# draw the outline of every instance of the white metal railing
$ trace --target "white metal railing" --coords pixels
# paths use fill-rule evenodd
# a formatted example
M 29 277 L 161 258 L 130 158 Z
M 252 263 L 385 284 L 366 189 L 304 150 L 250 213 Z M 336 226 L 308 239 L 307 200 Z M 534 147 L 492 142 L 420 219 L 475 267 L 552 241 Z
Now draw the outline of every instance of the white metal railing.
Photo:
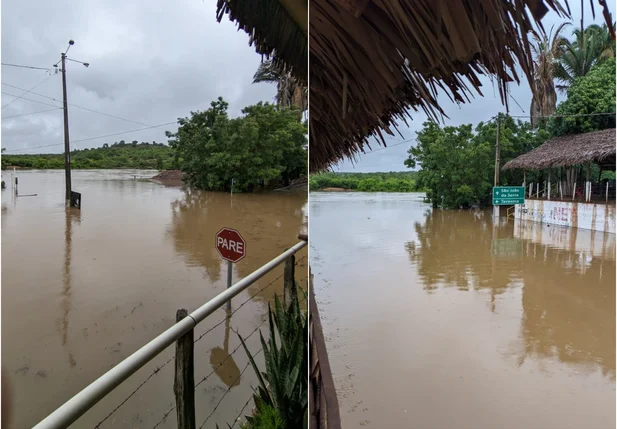
M 307 241 L 301 241 L 218 295 L 191 313 L 132 354 L 81 391 L 36 425 L 33 429 L 58 429 L 68 427 L 103 398 L 138 370 L 206 318 L 256 281 L 278 266 L 307 245 Z

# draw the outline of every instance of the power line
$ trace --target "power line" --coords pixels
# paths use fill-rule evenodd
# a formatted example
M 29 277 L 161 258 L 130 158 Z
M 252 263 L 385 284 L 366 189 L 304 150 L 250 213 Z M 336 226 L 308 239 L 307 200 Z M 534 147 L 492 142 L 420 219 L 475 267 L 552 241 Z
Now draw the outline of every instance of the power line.
M 176 124 L 176 121 L 170 122 L 153 126 L 132 130 L 110 134 L 94 137 L 76 140 L 73 140 L 72 143 L 82 142 L 87 141 L 99 139 L 109 137 L 132 133 L 150 129 L 156 128 L 173 124 Z M 65 143 L 55 144 L 45 145 L 27 148 L 21 149 L 17 149 L 11 150 L 11 152 L 24 151 L 42 148 L 58 146 L 63 146 Z
M 97 111 L 92 109 L 70 103 L 66 103 L 70 106 L 78 108 L 95 113 L 110 117 L 128 122 L 134 123 L 140 125 L 149 126 L 151 125 L 131 120 L 103 112 Z M 58 102 L 62 103 L 62 101 L 42 94 L 32 92 L 32 94 Z M 1 84 L 7 86 L 17 89 L 24 90 L 16 86 L 5 83 Z M 28 101 L 34 101 L 33 99 Z
M 364 153 L 364 155 L 368 155 L 378 151 L 387 149 L 401 145 L 415 140 L 415 138 L 412 138 L 392 145 L 386 146 L 373 150 Z
M 604 112 L 600 113 L 581 114 L 561 115 L 555 115 L 537 116 L 533 116 L 535 118 L 556 118 L 577 117 L 600 116 L 616 115 L 616 112 Z M 507 115 L 513 118 L 531 118 L 532 115 Z
M 13 64 L 5 63 L 1 63 L 1 65 L 5 66 L 21 68 L 32 69 L 37 70 L 41 70 L 50 71 L 50 69 L 49 68 L 45 68 L 30 66 Z
M 1 94 L 7 95 L 20 98 L 27 101 L 30 101 L 44 105 L 50 106 L 53 107 L 59 107 L 59 106 L 43 102 L 36 100 L 31 99 L 17 96 L 17 95 L 12 94 L 5 92 L 2 91 Z
M 25 116 L 42 113 L 47 112 L 49 112 L 58 110 L 62 110 L 61 106 L 56 108 L 39 111 L 15 115 L 10 116 L 6 116 L 2 117 L 2 119 L 6 119 L 18 117 Z
M 45 79 L 28 90 L 24 90 L 24 92 L 18 97 L 12 100 L 6 104 L 1 107 L 1 109 L 3 109 L 14 102 L 15 101 L 21 98 L 25 95 L 29 93 L 36 88 L 49 80 L 53 75 L 51 75 L 45 78 Z
M 141 131 L 150 129 L 157 128 L 164 126 L 175 124 L 178 122 L 174 121 L 171 121 L 173 122 L 168 122 L 166 123 L 147 127 L 123 132 L 115 133 L 110 134 L 96 137 L 89 138 L 77 140 L 73 140 L 72 142 L 74 143 L 93 140 L 120 135 L 125 134 Z
M 45 145 L 27 148 L 19 149 L 15 149 L 9 151 L 11 152 L 18 152 L 32 150 L 42 148 L 58 146 L 63 145 L 63 143 L 59 144 L 55 144 Z M 7 154 L 13 154 L 11 153 L 4 153 Z

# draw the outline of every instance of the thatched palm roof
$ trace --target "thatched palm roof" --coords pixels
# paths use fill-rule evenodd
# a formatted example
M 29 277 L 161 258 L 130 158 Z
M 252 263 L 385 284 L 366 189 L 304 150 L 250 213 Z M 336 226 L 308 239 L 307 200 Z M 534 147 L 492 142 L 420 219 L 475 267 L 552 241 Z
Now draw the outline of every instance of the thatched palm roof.
M 537 170 L 563 166 L 569 166 L 583 164 L 591 162 L 614 165 L 616 153 L 616 130 L 612 128 L 593 132 L 563 136 L 550 139 L 537 148 L 506 163 L 501 169 L 524 169 Z
M 392 134 L 395 122 L 410 117 L 408 109 L 422 110 L 434 119 L 439 119 L 444 112 L 437 102 L 437 88 L 443 89 L 454 102 L 467 102 L 472 89 L 481 95 L 479 75 L 490 75 L 496 78 L 502 101 L 507 104 L 506 82 L 521 81 L 516 70 L 517 64 L 532 87 L 533 71 L 532 58 L 527 34 L 551 8 L 561 16 L 569 15 L 560 0 L 394 0 L 310 0 L 310 170 L 323 169 L 346 157 L 352 158 L 366 146 L 370 137 L 377 137 L 385 145 L 383 133 Z M 610 21 L 606 0 L 597 0 L 605 8 L 605 18 Z
M 250 35 L 249 44 L 254 44 L 257 52 L 269 58 L 272 57 L 275 63 L 283 70 L 291 71 L 300 82 L 307 83 L 308 71 L 308 0 L 218 0 L 217 7 L 217 20 L 220 22 L 225 14 L 229 15 L 230 20 L 237 22 L 240 28 Z

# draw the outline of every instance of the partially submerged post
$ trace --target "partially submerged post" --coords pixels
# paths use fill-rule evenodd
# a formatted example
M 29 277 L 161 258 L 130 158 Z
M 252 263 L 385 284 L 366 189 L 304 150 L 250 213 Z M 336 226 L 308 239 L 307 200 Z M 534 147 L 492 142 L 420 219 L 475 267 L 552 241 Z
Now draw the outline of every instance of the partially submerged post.
M 71 207 L 71 193 L 72 187 L 71 182 L 70 159 L 69 133 L 68 114 L 68 108 L 66 84 L 66 53 L 61 53 L 61 63 L 63 102 L 64 124 L 64 146 L 65 152 L 64 156 L 65 166 L 65 201 L 67 207 Z
M 494 185 L 495 187 L 499 186 L 500 176 L 500 139 L 501 119 L 499 115 L 497 117 L 497 128 L 496 143 L 495 160 L 495 164 Z M 493 205 L 493 216 L 498 219 L 500 215 L 500 205 Z
M 286 260 L 284 270 L 284 300 L 283 298 L 285 308 L 288 308 L 292 301 L 293 295 L 297 292 L 295 288 L 295 255 L 292 255 Z
M 590 201 L 591 197 L 591 191 L 590 172 L 590 164 L 588 161 L 587 165 L 586 176 L 586 201 Z
M 194 330 L 192 329 L 176 341 L 175 368 L 175 376 L 173 388 L 176 400 L 177 424 L 178 429 L 196 429 L 195 411 L 194 368 Z M 176 322 L 179 322 L 189 315 L 187 309 L 179 309 L 176 315 Z

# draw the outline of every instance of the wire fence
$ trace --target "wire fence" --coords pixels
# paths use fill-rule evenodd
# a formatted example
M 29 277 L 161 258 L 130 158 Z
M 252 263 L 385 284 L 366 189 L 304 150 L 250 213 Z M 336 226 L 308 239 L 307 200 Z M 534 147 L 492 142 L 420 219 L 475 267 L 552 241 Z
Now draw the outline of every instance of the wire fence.
M 239 380 L 246 370 L 250 365 L 250 360 L 241 371 L 238 377 L 232 381 L 227 389 L 211 412 L 199 428 L 200 429 L 208 422 L 220 406 L 224 399 Z M 226 361 L 232 357 L 243 345 L 239 344 L 222 362 L 207 375 L 195 384 L 195 389 L 217 372 L 215 371 L 222 367 Z M 251 394 L 249 398 L 234 421 L 232 426 L 232 429 L 241 418 L 242 414 L 254 396 Z M 169 415 L 176 407 L 174 404 L 170 409 L 165 412 L 163 416 L 152 429 L 156 429 L 161 424 L 162 424 Z M 244 338 L 245 342 L 259 330 L 265 323 L 269 319 L 265 318 L 248 336 Z M 261 347 L 252 357 L 254 358 L 264 351 Z M 307 301 L 307 295 L 298 301 L 301 304 Z M 301 279 L 298 283 L 306 282 L 308 277 Z
M 171 356 L 162 365 L 158 366 L 109 413 L 93 427 L 96 429 L 100 429 L 104 423 L 108 420 L 133 397 L 154 377 L 160 373 L 162 369 L 175 360 L 175 356 Z M 232 316 L 253 299 L 281 279 L 285 274 L 283 273 L 251 295 L 232 311 L 221 320 L 201 334 L 193 343 L 197 343 L 224 323 L 230 320 Z M 215 367 L 193 387 L 196 389 L 205 382 L 230 359 L 237 353 L 242 346 L 241 342 L 236 348 L 230 353 Z M 250 361 L 244 368 L 236 379 L 232 381 L 228 388 L 210 414 L 202 424 L 201 429 L 214 414 L 226 396 L 240 379 L 250 364 Z M 308 277 L 305 277 L 298 281 L 295 281 L 304 296 L 300 299 L 300 303 L 304 303 L 307 299 L 307 295 L 305 290 L 301 285 L 308 281 Z M 173 405 L 153 427 L 153 429 L 161 425 L 177 406 Z M 268 320 L 267 316 L 262 322 L 257 325 L 244 339 L 246 341 L 256 333 Z M 306 255 L 295 260 L 296 267 L 308 257 Z M 252 393 L 242 410 L 236 420 L 240 418 L 243 411 L 250 402 L 252 398 Z M 252 356 L 256 356 L 264 350 L 262 348 Z

